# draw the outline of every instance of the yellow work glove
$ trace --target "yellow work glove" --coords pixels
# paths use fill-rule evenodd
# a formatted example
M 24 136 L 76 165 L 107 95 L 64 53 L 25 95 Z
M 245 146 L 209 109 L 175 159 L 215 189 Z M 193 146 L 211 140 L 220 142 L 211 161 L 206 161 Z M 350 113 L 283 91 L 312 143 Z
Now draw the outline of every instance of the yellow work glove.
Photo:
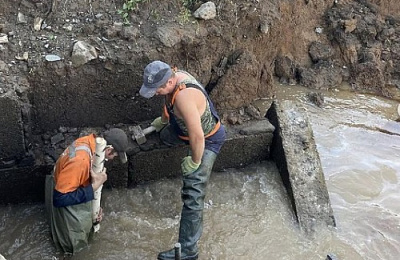
M 163 122 L 161 117 L 157 117 L 151 124 L 151 126 L 155 127 L 156 128 L 156 132 L 160 132 L 167 124 L 167 122 Z
M 200 165 L 200 163 L 196 163 L 193 161 L 191 156 L 187 156 L 182 159 L 181 167 L 183 175 L 186 175 L 192 173 L 198 169 Z

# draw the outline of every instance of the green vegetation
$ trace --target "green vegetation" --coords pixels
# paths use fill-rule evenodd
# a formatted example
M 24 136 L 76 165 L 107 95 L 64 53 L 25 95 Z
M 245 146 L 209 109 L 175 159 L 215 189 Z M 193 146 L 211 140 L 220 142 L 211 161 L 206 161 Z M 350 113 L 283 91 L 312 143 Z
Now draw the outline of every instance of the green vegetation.
M 133 11 L 138 10 L 139 6 L 139 4 L 150 0 L 124 0 L 124 4 L 123 4 L 122 8 L 117 11 L 122 17 L 123 18 L 123 22 L 126 26 L 130 24 L 129 18 L 129 14 Z M 178 21 L 180 24 L 184 24 L 190 22 L 190 18 L 192 17 L 191 10 L 192 6 L 193 7 L 197 0 L 179 0 L 182 4 L 179 11 Z M 152 10 L 151 12 L 151 16 L 156 20 L 160 19 L 160 13 L 156 10 Z
M 196 1 L 197 0 L 181 0 L 182 4 L 182 8 L 181 6 L 180 11 L 178 18 L 178 23 L 180 24 L 184 24 L 190 22 L 190 18 L 192 17 L 191 10 Z
M 190 20 L 191 15 L 192 17 L 190 10 L 185 7 L 182 7 L 179 14 L 178 19 L 178 23 L 182 25 L 188 23 Z
M 118 13 L 122 16 L 124 24 L 126 25 L 130 24 L 130 22 L 128 18 L 130 12 L 137 9 L 138 8 L 138 4 L 145 1 L 146 0 L 125 0 L 121 10 L 120 8 L 118 11 Z

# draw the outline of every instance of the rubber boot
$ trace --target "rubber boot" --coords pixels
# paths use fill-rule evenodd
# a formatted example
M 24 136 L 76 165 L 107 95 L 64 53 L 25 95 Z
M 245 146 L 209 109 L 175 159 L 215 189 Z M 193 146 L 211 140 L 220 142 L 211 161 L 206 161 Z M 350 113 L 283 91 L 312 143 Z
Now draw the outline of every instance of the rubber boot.
M 205 149 L 203 156 L 201 165 L 195 172 L 183 176 L 183 185 L 181 193 L 182 200 L 184 205 L 182 209 L 181 216 L 179 234 L 179 242 L 181 245 L 181 260 L 193 260 L 198 259 L 198 250 L 197 243 L 202 234 L 203 228 L 203 218 L 204 200 L 206 193 L 206 189 L 213 165 L 217 155 L 213 152 Z M 175 260 L 175 249 L 170 249 L 170 250 L 159 253 L 158 258 L 160 260 Z

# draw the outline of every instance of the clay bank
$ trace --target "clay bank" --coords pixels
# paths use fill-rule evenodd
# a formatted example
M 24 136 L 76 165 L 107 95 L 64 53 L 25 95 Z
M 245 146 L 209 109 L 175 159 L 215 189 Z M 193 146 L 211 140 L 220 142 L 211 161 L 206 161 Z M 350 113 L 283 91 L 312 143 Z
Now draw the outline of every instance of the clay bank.
M 292 113 L 300 113 L 300 118 L 306 118 L 300 107 L 294 109 L 288 104 L 274 104 L 266 115 L 252 106 L 253 100 L 274 96 L 276 79 L 285 84 L 301 84 L 316 92 L 320 89 L 332 89 L 347 81 L 355 91 L 364 91 L 396 99 L 400 99 L 400 58 L 400 30 L 399 7 L 397 1 L 316 1 L 310 0 L 234 1 L 136 1 L 134 6 L 128 10 L 123 0 L 115 1 L 4 0 L 0 5 L 0 196 L 2 203 L 43 200 L 44 175 L 49 173 L 58 155 L 81 133 L 94 132 L 100 133 L 111 126 L 121 127 L 132 136 L 132 126 L 139 125 L 143 127 L 160 113 L 161 98 L 149 101 L 138 96 L 143 69 L 149 61 L 159 59 L 191 72 L 201 81 L 215 103 L 229 132 L 229 139 L 216 165 L 216 171 L 229 167 L 240 167 L 259 160 L 274 160 L 280 169 L 299 221 L 319 219 L 330 224 L 334 223 L 319 161 L 307 120 L 297 121 Z M 128 167 L 114 163 L 108 167 L 115 173 L 109 178 L 108 185 L 118 187 L 131 187 L 155 178 L 174 177 L 179 163 L 173 160 L 182 150 L 164 150 L 153 134 L 146 143 L 140 146 L 132 140 L 132 144 Z M 321 191 L 310 195 L 303 192 L 311 183 L 318 183 L 313 189 Z M 171 164 L 167 167 L 160 167 L 157 163 L 161 159 Z M 297 125 L 296 132 L 287 131 Z M 316 202 L 323 207 L 311 207 Z M 306 161 L 308 165 L 301 165 L 299 161 Z M 305 224 L 305 229 L 309 229 L 312 224 Z

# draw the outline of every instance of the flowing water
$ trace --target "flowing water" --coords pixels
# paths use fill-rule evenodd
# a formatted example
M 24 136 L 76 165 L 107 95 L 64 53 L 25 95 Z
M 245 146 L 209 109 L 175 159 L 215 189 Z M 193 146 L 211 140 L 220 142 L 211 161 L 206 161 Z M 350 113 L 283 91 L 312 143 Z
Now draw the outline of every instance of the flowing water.
M 398 260 L 400 253 L 400 126 L 397 120 L 397 104 L 393 101 L 372 96 L 341 91 L 324 92 L 325 104 L 320 108 L 308 102 L 305 93 L 311 91 L 296 87 L 281 86 L 276 99 L 289 99 L 303 103 L 308 112 L 320 156 L 333 209 L 337 224 L 336 228 L 321 230 L 311 237 L 307 237 L 299 231 L 276 167 L 272 162 L 265 162 L 240 169 L 229 169 L 224 172 L 214 172 L 210 181 L 204 214 L 205 227 L 200 243 L 200 259 L 237 260 L 280 259 L 324 260 L 328 254 L 334 254 L 338 259 Z M 95 236 L 89 248 L 75 255 L 72 259 L 96 260 L 101 259 L 156 259 L 158 252 L 171 248 L 177 240 L 181 203 L 179 195 L 181 180 L 159 180 L 133 189 L 122 189 L 104 190 L 102 203 L 105 215 L 99 232 Z M 0 206 L 0 253 L 7 259 L 63 259 L 62 255 L 56 252 L 50 239 L 44 204 Z M 259 100 L 260 107 L 269 106 L 270 100 Z

